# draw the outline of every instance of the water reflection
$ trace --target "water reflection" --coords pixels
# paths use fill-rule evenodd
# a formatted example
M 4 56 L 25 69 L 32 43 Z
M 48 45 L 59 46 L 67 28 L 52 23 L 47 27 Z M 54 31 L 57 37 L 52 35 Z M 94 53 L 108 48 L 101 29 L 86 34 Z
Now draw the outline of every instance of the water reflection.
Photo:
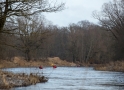
M 5 69 L 3 70 L 11 71 L 15 73 L 21 73 L 23 72 L 28 74 L 31 73 L 40 73 L 42 76 L 42 71 L 43 73 L 43 75 L 47 76 L 49 78 L 48 82 L 44 83 L 39 83 L 35 85 L 33 85 L 26 87 L 20 87 L 12 89 L 10 90 L 124 90 L 124 73 L 118 72 L 101 71 L 97 71 L 93 70 L 93 68 L 75 67 L 59 67 L 55 69 L 54 69 L 51 67 L 47 67 L 42 70 L 41 70 L 37 68 L 17 68 Z

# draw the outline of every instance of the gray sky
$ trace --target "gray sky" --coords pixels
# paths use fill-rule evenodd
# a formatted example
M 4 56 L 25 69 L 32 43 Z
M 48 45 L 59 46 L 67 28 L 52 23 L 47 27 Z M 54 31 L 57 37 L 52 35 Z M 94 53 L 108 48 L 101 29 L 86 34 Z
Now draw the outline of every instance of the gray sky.
M 89 20 L 90 22 L 97 23 L 98 21 L 92 17 L 92 12 L 95 10 L 100 11 L 103 4 L 110 1 L 111 0 L 57 0 L 57 2 L 65 2 L 66 4 L 66 9 L 60 12 L 54 13 L 46 13 L 44 14 L 47 20 L 48 19 L 50 21 L 52 21 L 54 25 L 63 26 L 67 26 L 71 23 L 77 23 L 79 21 L 85 20 Z

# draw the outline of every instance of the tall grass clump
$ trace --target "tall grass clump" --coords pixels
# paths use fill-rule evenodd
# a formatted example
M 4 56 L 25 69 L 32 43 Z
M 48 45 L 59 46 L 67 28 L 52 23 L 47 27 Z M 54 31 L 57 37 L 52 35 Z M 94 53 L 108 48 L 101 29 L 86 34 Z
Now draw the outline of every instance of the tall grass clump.
M 12 72 L 0 71 L 0 89 L 8 89 L 14 87 L 27 86 L 31 85 L 35 85 L 36 83 L 47 82 L 48 79 L 46 77 L 37 75 L 38 74 L 32 74 L 32 73 L 28 75 L 24 73 L 20 73 L 16 74 L 12 73 Z
M 95 65 L 94 69 L 97 70 L 110 71 L 115 71 L 124 72 L 124 61 L 116 61 L 114 62 L 110 62 L 106 64 L 103 64 Z

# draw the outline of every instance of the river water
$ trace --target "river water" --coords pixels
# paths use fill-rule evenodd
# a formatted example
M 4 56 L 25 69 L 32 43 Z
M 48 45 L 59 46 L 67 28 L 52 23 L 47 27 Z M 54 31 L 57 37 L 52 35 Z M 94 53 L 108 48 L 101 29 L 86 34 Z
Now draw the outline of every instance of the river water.
M 120 72 L 101 71 L 97 71 L 92 68 L 86 67 L 58 67 L 55 69 L 54 69 L 51 67 L 44 67 L 42 70 L 37 68 L 31 67 L 33 68 L 13 68 L 5 69 L 3 70 L 11 71 L 15 73 L 28 73 L 26 74 L 35 73 L 39 73 L 40 75 L 44 74 L 43 75 L 49 78 L 48 82 L 44 83 L 39 83 L 35 85 L 33 85 L 26 87 L 21 87 L 10 89 L 13 90 L 124 90 L 124 73 Z

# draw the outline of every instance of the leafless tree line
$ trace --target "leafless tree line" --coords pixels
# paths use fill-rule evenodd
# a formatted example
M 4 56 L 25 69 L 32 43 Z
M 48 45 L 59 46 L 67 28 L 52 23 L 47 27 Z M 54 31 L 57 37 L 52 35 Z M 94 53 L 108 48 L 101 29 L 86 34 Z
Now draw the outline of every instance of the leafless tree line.
M 109 37 L 111 36 L 108 32 L 104 30 L 104 28 L 89 22 L 90 21 L 80 21 L 79 23 L 75 24 L 71 24 L 67 27 L 64 27 L 58 28 L 54 26 L 53 30 L 50 32 L 55 34 L 50 37 L 52 38 L 47 38 L 46 42 L 42 44 L 44 44 L 44 48 L 42 53 L 46 53 L 44 54 L 51 57 L 57 56 L 63 59 L 73 62 L 79 62 L 84 63 L 82 62 L 88 63 L 86 62 L 95 63 L 107 62 L 113 58 L 114 53 L 115 52 L 111 53 L 113 49 L 111 48 L 112 44 L 111 41 L 115 42 Z
M 104 4 L 102 9 L 101 12 L 93 12 L 93 16 L 97 19 L 99 20 L 99 25 L 97 25 L 88 21 L 80 21 L 77 23 L 70 24 L 69 26 L 65 27 L 60 27 L 50 24 L 48 24 L 44 23 L 45 19 L 39 17 L 38 18 L 36 14 L 31 16 L 27 14 L 26 13 L 26 17 L 22 15 L 22 16 L 14 18 L 14 24 L 9 23 L 11 22 L 7 22 L 4 24 L 4 28 L 0 29 L 3 31 L 10 30 L 12 32 L 8 34 L 7 33 L 8 31 L 6 33 L 2 33 L 0 34 L 1 40 L 2 41 L 0 47 L 0 58 L 3 59 L 11 58 L 15 56 L 21 56 L 25 57 L 26 60 L 40 60 L 41 58 L 54 57 L 56 56 L 62 58 L 60 59 L 67 60 L 72 62 L 89 63 L 106 63 L 112 60 L 124 60 L 124 40 L 123 42 L 124 36 L 123 37 L 124 31 L 124 6 L 123 8 L 124 1 L 122 0 L 114 0 L 114 1 L 107 3 Z M 11 18 L 7 19 L 11 21 Z M 58 8 L 56 11 L 59 10 Z

